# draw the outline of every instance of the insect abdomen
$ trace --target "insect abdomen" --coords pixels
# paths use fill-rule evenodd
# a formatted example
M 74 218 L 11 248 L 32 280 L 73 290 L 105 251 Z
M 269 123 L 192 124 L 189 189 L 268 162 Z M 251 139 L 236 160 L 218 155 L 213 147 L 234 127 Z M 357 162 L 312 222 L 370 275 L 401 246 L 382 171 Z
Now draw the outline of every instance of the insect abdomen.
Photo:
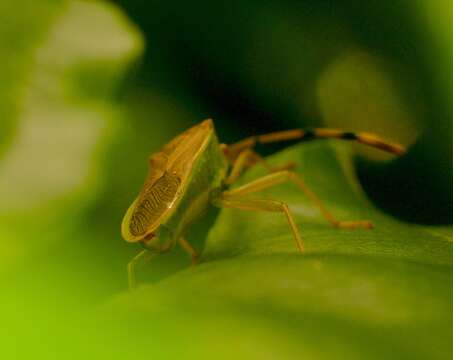
M 180 179 L 175 175 L 165 172 L 163 176 L 158 179 L 151 187 L 145 188 L 139 198 L 139 200 L 131 218 L 129 227 L 132 235 L 137 236 L 144 234 L 159 218 L 171 205 L 173 203 L 180 185 Z

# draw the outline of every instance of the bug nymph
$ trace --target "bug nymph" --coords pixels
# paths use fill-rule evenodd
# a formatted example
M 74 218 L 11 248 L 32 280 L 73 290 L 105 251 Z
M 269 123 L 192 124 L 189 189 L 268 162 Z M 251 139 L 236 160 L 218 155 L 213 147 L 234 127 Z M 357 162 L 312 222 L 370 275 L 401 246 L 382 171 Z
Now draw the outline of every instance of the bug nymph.
M 384 140 L 376 135 L 368 133 L 356 133 L 333 129 L 317 129 L 309 130 L 297 129 L 250 137 L 231 145 L 219 144 L 212 119 L 208 119 L 187 130 L 162 147 L 160 151 L 150 156 L 149 160 L 150 170 L 140 193 L 126 212 L 121 227 L 122 236 L 128 242 L 141 244 L 145 249 L 128 264 L 129 286 L 135 288 L 135 264 L 143 258 L 171 250 L 177 243 L 191 255 L 194 265 L 198 259 L 198 252 L 186 241 L 186 235 L 191 225 L 211 206 L 253 211 L 279 212 L 285 215 L 297 247 L 300 252 L 304 250 L 302 238 L 288 206 L 280 201 L 247 198 L 249 195 L 286 182 L 292 182 L 314 203 L 328 222 L 339 228 L 372 228 L 372 223 L 368 221 L 339 221 L 329 212 L 314 192 L 309 189 L 298 174 L 291 170 L 293 164 L 285 164 L 279 167 L 272 167 L 259 155 L 253 149 L 255 145 L 296 139 L 307 140 L 332 138 L 356 141 L 400 156 L 406 151 L 401 145 Z M 233 184 L 245 170 L 257 164 L 261 164 L 269 174 L 232 190 L 228 189 L 229 185 Z

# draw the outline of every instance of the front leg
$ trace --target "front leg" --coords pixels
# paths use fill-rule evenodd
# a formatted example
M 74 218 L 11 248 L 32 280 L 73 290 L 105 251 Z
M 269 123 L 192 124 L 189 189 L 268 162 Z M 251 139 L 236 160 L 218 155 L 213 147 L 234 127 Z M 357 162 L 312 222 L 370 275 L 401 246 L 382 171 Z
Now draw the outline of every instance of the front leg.
M 193 266 L 197 264 L 199 260 L 199 254 L 195 248 L 183 237 L 178 238 L 178 242 L 183 250 L 188 253 L 191 257 Z
M 128 282 L 129 290 L 131 291 L 135 289 L 136 289 L 137 284 L 136 277 L 136 268 L 139 263 L 142 262 L 151 260 L 154 256 L 158 254 L 158 253 L 145 249 L 138 254 L 129 262 L 127 266 Z
M 137 288 L 136 273 L 136 269 L 139 264 L 149 261 L 156 256 L 169 251 L 173 247 L 174 243 L 168 243 L 160 248 L 150 249 L 144 249 L 138 254 L 128 263 L 127 268 L 128 280 L 129 290 L 133 290 Z

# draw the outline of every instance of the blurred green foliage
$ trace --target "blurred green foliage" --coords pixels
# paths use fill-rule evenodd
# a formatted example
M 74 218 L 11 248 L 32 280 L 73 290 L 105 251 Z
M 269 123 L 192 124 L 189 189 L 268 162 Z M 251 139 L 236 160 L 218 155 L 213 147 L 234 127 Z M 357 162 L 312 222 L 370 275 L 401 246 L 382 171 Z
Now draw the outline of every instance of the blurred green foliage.
M 452 319 L 452 293 L 447 286 L 451 279 L 453 199 L 452 31 L 449 27 L 453 6 L 446 1 L 265 1 L 170 2 L 119 0 L 115 2 L 71 0 L 3 0 L 0 5 L 0 258 L 1 353 L 4 358 L 128 358 L 256 358 L 293 358 L 305 355 L 316 358 L 450 358 L 449 325 Z M 310 254 L 303 258 L 296 254 L 283 218 L 224 211 L 202 223 L 191 235 L 191 241 L 204 251 L 205 264 L 188 270 L 189 260 L 180 250 L 158 258 L 140 272 L 142 282 L 153 283 L 132 294 L 126 293 L 126 263 L 139 249 L 120 240 L 119 225 L 124 212 L 140 188 L 146 173 L 148 155 L 188 126 L 206 117 L 214 117 L 221 139 L 228 142 L 250 134 L 299 126 L 326 125 L 378 132 L 412 146 L 407 156 L 378 163 L 368 160 L 368 151 L 355 164 L 347 146 L 306 144 L 278 154 L 274 161 L 297 160 L 301 174 L 339 217 L 347 219 L 368 217 L 376 223 L 376 231 L 332 231 L 302 195 L 288 185 L 264 194 L 291 202 Z M 439 228 L 404 224 L 390 215 L 414 222 L 445 225 Z M 243 181 L 261 174 L 259 169 L 248 174 Z

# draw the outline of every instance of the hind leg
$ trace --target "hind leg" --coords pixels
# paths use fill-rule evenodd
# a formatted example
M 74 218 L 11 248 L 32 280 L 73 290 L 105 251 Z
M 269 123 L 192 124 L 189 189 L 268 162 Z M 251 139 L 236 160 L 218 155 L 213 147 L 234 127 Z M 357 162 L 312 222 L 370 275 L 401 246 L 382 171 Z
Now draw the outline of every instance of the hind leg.
M 246 170 L 258 164 L 262 165 L 269 173 L 278 172 L 278 171 L 294 169 L 296 163 L 290 163 L 280 166 L 276 167 L 272 166 L 261 156 L 252 149 L 245 149 L 234 159 L 229 159 L 233 164 L 232 168 L 225 182 L 229 185 L 234 183 L 240 176 Z

